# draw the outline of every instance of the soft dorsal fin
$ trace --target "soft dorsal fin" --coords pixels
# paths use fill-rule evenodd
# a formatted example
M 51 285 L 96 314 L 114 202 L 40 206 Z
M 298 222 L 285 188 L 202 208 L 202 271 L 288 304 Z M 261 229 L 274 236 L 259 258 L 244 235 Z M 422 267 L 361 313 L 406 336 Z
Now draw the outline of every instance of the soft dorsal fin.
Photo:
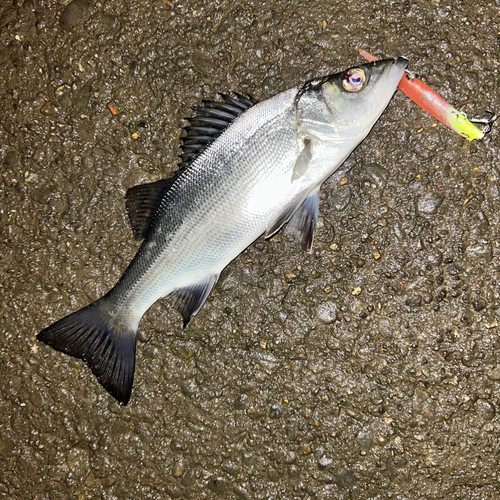
M 311 253 L 315 229 L 318 217 L 319 207 L 319 197 L 320 193 L 319 188 L 311 193 L 302 203 L 292 216 L 285 228 L 285 232 L 293 237 L 297 241 L 300 243 L 303 250 Z
M 172 177 L 155 182 L 136 186 L 129 189 L 126 194 L 126 207 L 130 220 L 135 240 L 139 241 L 145 238 L 151 220 L 159 206 L 163 195 L 169 190 L 180 174 L 182 170 L 178 170 Z
M 259 102 L 252 97 L 235 93 L 236 99 L 227 95 L 221 94 L 220 95 L 224 102 L 210 101 L 203 101 L 203 106 L 193 108 L 196 114 L 195 117 L 185 119 L 190 122 L 188 126 L 184 127 L 184 134 L 181 138 L 182 143 L 181 146 L 182 151 L 180 167 L 185 167 L 204 149 L 219 136 L 234 120 L 248 109 Z
M 129 189 L 126 194 L 126 205 L 135 239 L 139 241 L 145 238 L 149 225 L 165 194 L 172 186 L 180 174 L 198 154 L 212 143 L 234 120 L 248 109 L 259 102 L 252 97 L 235 93 L 235 98 L 220 93 L 223 102 L 211 101 L 203 101 L 203 106 L 193 108 L 196 113 L 195 117 L 186 119 L 191 123 L 184 128 L 184 135 L 181 139 L 182 161 L 179 166 L 179 170 L 172 177 L 148 184 L 139 185 Z
M 217 275 L 211 275 L 197 283 L 181 289 L 176 290 L 172 295 L 176 296 L 173 306 L 182 314 L 185 329 L 191 318 L 197 314 L 203 305 L 219 277 L 218 273 Z

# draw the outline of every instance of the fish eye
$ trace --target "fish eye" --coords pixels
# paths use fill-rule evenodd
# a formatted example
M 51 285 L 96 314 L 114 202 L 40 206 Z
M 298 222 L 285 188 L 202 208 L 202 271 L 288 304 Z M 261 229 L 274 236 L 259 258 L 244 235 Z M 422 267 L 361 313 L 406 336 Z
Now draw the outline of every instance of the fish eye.
M 364 88 L 366 84 L 366 78 L 365 74 L 363 70 L 359 68 L 354 68 L 346 71 L 346 72 L 342 77 L 342 85 L 345 90 L 349 92 L 358 92 Z

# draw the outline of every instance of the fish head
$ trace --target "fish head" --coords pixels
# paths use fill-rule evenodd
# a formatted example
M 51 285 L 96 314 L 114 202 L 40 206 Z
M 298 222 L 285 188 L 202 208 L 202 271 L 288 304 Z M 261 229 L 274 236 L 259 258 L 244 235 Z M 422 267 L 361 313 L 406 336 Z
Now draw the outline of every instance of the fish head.
M 408 62 L 407 58 L 399 57 L 395 59 L 388 59 L 365 64 L 348 69 L 339 73 L 312 80 L 304 85 L 297 93 L 296 102 L 297 131 L 300 137 L 313 137 L 325 142 L 341 144 L 345 142 L 360 141 L 365 137 L 378 119 L 388 104 L 405 72 Z

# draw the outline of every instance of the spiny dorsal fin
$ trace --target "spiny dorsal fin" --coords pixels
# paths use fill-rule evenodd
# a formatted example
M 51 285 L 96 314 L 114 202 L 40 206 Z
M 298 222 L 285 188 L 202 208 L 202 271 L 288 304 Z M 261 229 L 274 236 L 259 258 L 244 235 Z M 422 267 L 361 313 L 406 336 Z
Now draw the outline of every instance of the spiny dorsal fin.
M 220 275 L 210 275 L 206 278 L 195 284 L 175 291 L 172 295 L 176 296 L 173 306 L 182 314 L 185 329 L 191 318 L 197 314 L 203 305 Z
M 135 240 L 139 241 L 145 238 L 149 225 L 154 214 L 160 205 L 163 195 L 169 190 L 180 174 L 182 170 L 178 170 L 172 177 L 155 182 L 136 186 L 129 189 L 126 194 L 126 207 L 130 220 Z
M 193 108 L 196 114 L 195 117 L 185 119 L 190 122 L 188 126 L 184 127 L 184 136 L 180 137 L 182 142 L 181 147 L 182 150 L 180 167 L 185 167 L 204 149 L 212 142 L 223 133 L 235 119 L 248 109 L 259 102 L 252 97 L 235 93 L 236 98 L 221 94 L 220 95 L 224 102 L 210 101 L 203 101 L 203 106 Z

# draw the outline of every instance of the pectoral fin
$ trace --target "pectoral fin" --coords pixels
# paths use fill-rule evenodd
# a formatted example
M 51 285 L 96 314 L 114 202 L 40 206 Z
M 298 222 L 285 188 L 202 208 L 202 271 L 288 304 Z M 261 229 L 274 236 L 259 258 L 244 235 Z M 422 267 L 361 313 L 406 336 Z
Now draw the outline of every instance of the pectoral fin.
M 295 212 L 307 197 L 307 193 L 302 193 L 298 196 L 287 205 L 269 226 L 267 230 L 264 235 L 265 238 L 270 238 L 280 230 L 285 224 L 289 222 Z
M 320 186 L 316 186 L 311 191 L 300 194 L 296 199 L 292 200 L 269 227 L 264 236 L 268 238 L 272 236 L 288 223 L 286 230 L 288 234 L 291 234 L 301 245 L 304 250 L 309 251 L 311 250 L 315 228 L 318 216 L 319 206 L 319 190 Z
M 197 314 L 203 305 L 220 275 L 212 275 L 207 278 L 187 287 L 176 290 L 172 295 L 176 297 L 173 305 L 182 315 L 184 323 L 184 328 L 187 326 L 191 318 Z
M 314 232 L 318 217 L 319 207 L 319 187 L 307 197 L 293 214 L 285 229 L 286 233 L 292 236 L 295 240 L 299 242 L 304 250 L 310 253 L 312 250 L 312 245 L 314 236 Z
M 309 165 L 310 161 L 312 157 L 312 141 L 309 139 L 304 139 L 304 147 L 298 157 L 294 166 L 292 174 L 292 182 L 302 177 L 306 171 Z

